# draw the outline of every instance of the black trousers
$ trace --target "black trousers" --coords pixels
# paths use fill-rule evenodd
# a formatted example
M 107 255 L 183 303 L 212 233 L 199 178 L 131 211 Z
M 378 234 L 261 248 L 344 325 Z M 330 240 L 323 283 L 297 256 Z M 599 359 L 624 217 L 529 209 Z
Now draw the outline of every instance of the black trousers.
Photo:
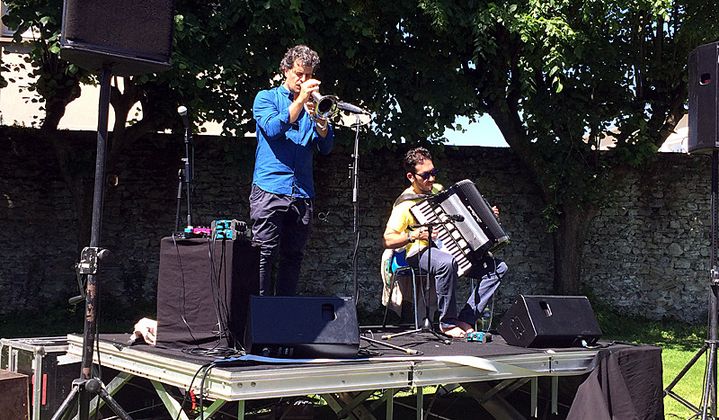
M 296 294 L 300 271 L 305 247 L 311 231 L 311 223 L 313 215 L 313 200 L 266 192 L 253 184 L 250 199 L 250 216 L 253 223 L 253 245 L 260 248 L 259 279 L 259 295 L 279 295 L 290 296 Z M 279 257 L 279 265 L 276 286 L 273 294 L 272 279 L 272 267 L 275 257 Z

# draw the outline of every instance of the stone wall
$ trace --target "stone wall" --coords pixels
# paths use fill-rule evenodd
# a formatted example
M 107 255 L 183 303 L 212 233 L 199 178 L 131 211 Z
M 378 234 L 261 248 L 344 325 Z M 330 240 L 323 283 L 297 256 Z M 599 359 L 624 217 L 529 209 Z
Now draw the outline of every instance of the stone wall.
M 591 297 L 631 315 L 698 321 L 705 316 L 708 278 L 709 228 L 709 167 L 706 159 L 681 155 L 660 155 L 657 162 L 646 172 L 629 175 L 594 222 L 584 250 L 583 283 Z M 44 138 L 39 132 L 1 128 L 0 135 L 0 220 L 5 228 L 0 231 L 0 315 L 9 316 L 20 310 L 40 310 L 67 305 L 66 299 L 78 293 L 73 266 L 84 243 L 80 243 L 73 201 L 58 168 L 51 141 L 71 142 L 77 151 L 76 170 L 93 176 L 95 140 L 94 133 L 61 133 L 56 139 Z M 111 250 L 114 256 L 102 265 L 100 297 L 114 307 L 152 306 L 156 291 L 160 238 L 172 233 L 175 223 L 177 176 L 184 145 L 178 136 L 155 135 L 143 140 L 124 155 L 108 173 L 119 175 L 119 185 L 107 188 L 101 245 Z M 447 148 L 434 158 L 444 184 L 472 178 L 488 201 L 501 208 L 503 225 L 513 240 L 500 254 L 511 268 L 498 294 L 498 308 L 503 311 L 518 294 L 550 294 L 552 285 L 552 242 L 541 217 L 542 202 L 531 179 L 510 150 L 473 147 Z M 302 272 L 301 289 L 307 295 L 352 294 L 353 207 L 348 165 L 352 162 L 351 147 L 339 144 L 330 156 L 316 158 L 317 216 Z M 402 153 L 386 149 L 360 155 L 360 242 L 358 260 L 358 277 L 362 322 L 379 320 L 381 284 L 379 276 L 380 238 L 393 201 L 406 184 L 399 163 Z M 254 156 L 254 139 L 196 138 L 193 224 L 207 225 L 216 218 L 248 219 L 248 200 Z
M 697 322 L 705 319 L 710 293 L 710 270 L 711 220 L 710 201 L 711 179 L 711 159 L 706 156 L 691 156 L 684 154 L 660 154 L 657 160 L 642 172 L 629 174 L 607 205 L 593 222 L 591 232 L 584 246 L 584 263 L 582 281 L 598 299 L 623 312 L 655 319 L 670 318 Z

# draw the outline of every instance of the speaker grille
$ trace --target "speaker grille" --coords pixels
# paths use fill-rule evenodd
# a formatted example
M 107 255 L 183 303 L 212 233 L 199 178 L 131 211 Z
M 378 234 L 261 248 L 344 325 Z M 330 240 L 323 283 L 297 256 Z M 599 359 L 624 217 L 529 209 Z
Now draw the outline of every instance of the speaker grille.
M 249 318 L 246 334 L 245 346 L 248 351 L 254 354 L 275 357 L 333 357 L 348 358 L 355 357 L 359 349 L 359 331 L 355 307 L 352 298 L 300 296 L 251 296 Z
M 719 126 L 717 118 L 718 90 L 719 82 L 717 75 L 719 52 L 719 42 L 699 46 L 690 53 L 688 61 L 689 74 L 688 81 L 689 99 L 688 152 L 710 152 L 714 149 L 719 147 Z
M 125 75 L 165 70 L 169 65 L 172 42 L 173 6 L 172 0 L 134 0 L 119 2 L 108 0 L 93 1 L 89 0 L 67 0 L 64 7 L 61 44 L 63 57 L 87 69 L 98 70 L 105 66 L 112 66 L 113 73 Z
M 542 295 L 532 296 L 519 295 L 510 309 L 505 313 L 499 326 L 498 331 L 508 344 L 526 347 L 564 347 L 581 346 L 583 342 L 594 344 L 600 338 L 602 333 L 588 299 L 584 296 L 546 296 Z

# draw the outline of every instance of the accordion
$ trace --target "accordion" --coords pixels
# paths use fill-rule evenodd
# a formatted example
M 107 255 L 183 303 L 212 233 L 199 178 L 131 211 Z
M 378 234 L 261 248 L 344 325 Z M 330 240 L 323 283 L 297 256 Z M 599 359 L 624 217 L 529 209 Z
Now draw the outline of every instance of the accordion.
M 509 242 L 509 237 L 504 231 L 494 215 L 490 206 L 478 191 L 474 183 L 469 180 L 463 180 L 436 195 L 424 199 L 411 207 L 410 211 L 419 224 L 438 223 L 433 229 L 438 233 L 437 245 L 454 256 L 459 268 L 458 275 L 461 276 L 488 253 L 498 250 Z

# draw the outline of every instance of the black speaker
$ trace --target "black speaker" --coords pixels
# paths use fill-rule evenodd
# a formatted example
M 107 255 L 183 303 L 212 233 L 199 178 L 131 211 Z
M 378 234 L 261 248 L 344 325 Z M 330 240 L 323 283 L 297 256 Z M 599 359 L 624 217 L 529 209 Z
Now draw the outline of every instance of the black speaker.
M 589 345 L 595 344 L 597 340 L 601 337 L 602 333 L 588 299 L 583 296 L 529 296 L 519 295 L 510 309 L 505 313 L 499 326 L 498 331 L 508 344 L 524 347 L 569 347 L 582 345 L 583 340 Z
M 172 40 L 173 16 L 173 0 L 128 0 L 124 1 L 104 0 L 65 0 L 64 5 L 61 32 L 61 57 L 89 70 L 98 71 L 108 65 L 113 73 L 122 76 L 163 71 L 169 69 Z
M 719 94 L 717 77 L 718 73 L 719 42 L 710 43 L 698 47 L 690 53 L 688 61 L 689 74 L 688 83 L 689 99 L 688 152 L 710 152 L 719 146 L 719 134 L 717 116 Z
M 250 301 L 249 320 L 246 330 L 245 349 L 253 354 L 272 357 L 295 358 L 316 358 L 320 357 L 341 358 L 349 358 L 356 357 L 359 349 L 359 330 L 353 298 L 331 297 L 281 296 L 251 296 Z

